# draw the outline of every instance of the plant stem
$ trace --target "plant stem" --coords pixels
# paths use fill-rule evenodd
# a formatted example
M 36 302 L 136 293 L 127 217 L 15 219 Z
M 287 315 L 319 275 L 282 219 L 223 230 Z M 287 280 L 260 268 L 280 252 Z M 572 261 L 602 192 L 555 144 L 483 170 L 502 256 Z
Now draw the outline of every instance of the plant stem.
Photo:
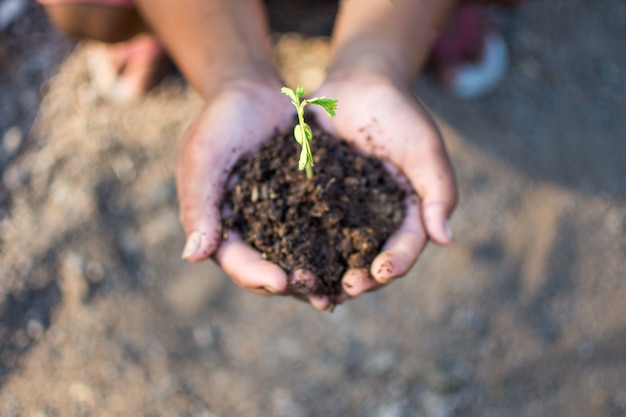
M 309 143 L 306 136 L 304 128 L 304 108 L 307 104 L 306 100 L 303 100 L 298 108 L 298 115 L 299 123 L 301 127 L 301 135 L 303 142 L 305 141 L 308 143 L 302 143 L 302 147 L 309 147 Z M 312 179 L 314 174 L 312 166 L 307 162 L 305 169 L 306 176 L 307 180 Z
M 295 91 L 287 87 L 282 87 L 281 92 L 290 98 L 297 111 L 298 119 L 298 123 L 294 128 L 293 134 L 295 139 L 301 147 L 298 165 L 298 170 L 305 170 L 307 179 L 312 179 L 314 174 L 313 165 L 314 165 L 313 158 L 311 151 L 310 142 L 313 137 L 313 133 L 311 127 L 304 122 L 304 109 L 307 104 L 313 104 L 321 106 L 331 118 L 334 117 L 337 105 L 337 99 L 325 97 L 317 97 L 310 99 L 302 99 L 307 93 L 300 84 Z

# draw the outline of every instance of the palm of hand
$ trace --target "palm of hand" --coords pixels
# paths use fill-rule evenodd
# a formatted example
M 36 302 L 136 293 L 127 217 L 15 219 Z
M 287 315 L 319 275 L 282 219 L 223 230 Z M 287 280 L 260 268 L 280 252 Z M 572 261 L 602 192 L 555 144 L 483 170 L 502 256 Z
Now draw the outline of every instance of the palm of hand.
M 332 120 L 321 114 L 317 120 L 329 132 L 352 141 L 364 152 L 373 154 L 386 161 L 405 175 L 422 200 L 414 197 L 407 202 L 407 215 L 399 230 L 389 239 L 380 255 L 374 260 L 371 271 L 353 270 L 347 272 L 343 280 L 346 294 L 352 296 L 371 290 L 407 272 L 417 259 L 428 237 L 444 245 L 450 240 L 444 229 L 444 223 L 455 202 L 455 189 L 453 175 L 439 134 L 428 114 L 415 99 L 389 84 L 370 84 L 355 90 L 356 83 L 325 85 L 317 94 L 339 98 L 338 116 Z M 228 89 L 213 98 L 184 136 L 177 160 L 176 174 L 182 223 L 188 236 L 184 257 L 194 262 L 213 256 L 240 287 L 260 293 L 285 293 L 288 277 L 280 267 L 262 259 L 260 254 L 244 243 L 236 233 L 229 233 L 228 240 L 221 242 L 221 215 L 219 205 L 228 175 L 239 157 L 257 148 L 278 129 L 293 126 L 293 108 L 277 88 L 256 86 Z M 327 301 L 312 296 L 308 300 L 321 310 L 327 307 Z
M 228 230 L 228 240 L 222 240 L 220 203 L 231 169 L 240 156 L 253 151 L 274 134 L 276 129 L 293 128 L 294 110 L 288 99 L 280 93 L 279 87 L 269 88 L 255 85 L 250 88 L 229 90 L 214 98 L 198 117 L 183 138 L 177 159 L 176 175 L 181 221 L 188 237 L 183 257 L 191 261 L 202 261 L 212 255 L 235 283 L 244 289 L 263 294 L 286 294 L 288 277 L 280 267 L 263 259 L 260 253 L 247 245 L 237 233 Z M 328 297 L 311 296 L 304 298 L 321 311 L 329 307 Z
M 183 137 L 177 158 L 176 175 L 181 220 L 188 239 L 183 255 L 188 261 L 201 261 L 213 255 L 235 282 L 246 289 L 263 292 L 265 288 L 273 292 L 279 292 L 286 283 L 286 278 L 277 266 L 264 263 L 259 265 L 260 255 L 242 242 L 237 234 L 229 234 L 229 240 L 222 242 L 221 217 L 220 204 L 230 171 L 240 156 L 253 151 L 270 138 L 276 129 L 284 129 L 292 124 L 293 112 L 289 103 L 277 88 L 254 85 L 226 89 L 213 97 Z
M 407 212 L 403 223 L 397 232 L 389 238 L 382 251 L 373 262 L 370 271 L 349 270 L 344 277 L 344 291 L 352 296 L 374 289 L 394 278 L 405 274 L 416 261 L 429 238 L 440 244 L 450 243 L 450 235 L 446 220 L 456 203 L 456 189 L 453 173 L 439 132 L 434 122 L 420 103 L 412 96 L 388 82 L 374 83 L 348 81 L 340 83 L 327 83 L 316 94 L 338 98 L 337 116 L 332 120 L 319 113 L 317 119 L 321 127 L 340 138 L 345 138 L 355 144 L 362 152 L 374 155 L 386 162 L 391 171 L 403 179 L 407 179 L 419 198 L 414 195 L 407 199 Z
M 429 158 L 432 152 L 437 152 L 438 157 L 445 155 L 440 136 L 436 126 L 427 112 L 415 98 L 391 85 L 353 87 L 344 83 L 340 86 L 325 86 L 317 93 L 339 98 L 337 116 L 332 120 L 320 115 L 317 119 L 323 128 L 338 137 L 346 138 L 353 143 L 362 151 L 390 162 L 408 176 L 411 170 L 421 158 Z

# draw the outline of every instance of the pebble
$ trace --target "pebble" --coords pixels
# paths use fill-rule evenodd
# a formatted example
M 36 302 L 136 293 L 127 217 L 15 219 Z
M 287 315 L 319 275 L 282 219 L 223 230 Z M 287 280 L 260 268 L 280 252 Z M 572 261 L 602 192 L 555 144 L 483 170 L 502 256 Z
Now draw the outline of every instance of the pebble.
M 421 403 L 425 413 L 427 417 L 452 417 L 454 413 L 453 407 L 449 405 L 445 398 L 435 393 L 430 391 L 425 391 L 421 396 Z
M 135 178 L 136 174 L 135 164 L 130 156 L 126 153 L 121 153 L 114 158 L 112 162 L 112 168 L 114 172 L 118 178 L 121 182 L 126 183 L 131 181 Z
M 276 340 L 275 344 L 275 348 L 277 352 L 279 352 L 280 356 L 288 360 L 294 361 L 298 361 L 303 359 L 306 349 L 303 347 L 298 339 L 291 338 L 287 336 L 281 336 Z
M 375 375 L 380 375 L 388 372 L 392 370 L 395 363 L 395 359 L 394 355 L 391 351 L 387 350 L 383 350 L 376 353 L 364 364 L 364 369 L 367 373 Z
M 406 408 L 402 403 L 398 402 L 392 402 L 394 403 L 383 404 L 378 410 L 375 417 L 404 417 L 408 415 Z
M 141 251 L 141 242 L 139 237 L 137 233 L 133 230 L 128 229 L 123 231 L 119 236 L 118 243 L 120 249 L 124 255 L 130 257 L 134 257 L 139 255 Z
M 18 165 L 13 165 L 6 169 L 2 178 L 4 184 L 6 188 L 10 191 L 15 191 L 20 188 L 25 178 Z
M 100 263 L 95 261 L 90 261 L 86 267 L 85 274 L 88 280 L 93 283 L 98 283 L 102 281 L 104 277 L 104 268 Z
M 193 330 L 193 337 L 194 341 L 199 348 L 207 348 L 211 346 L 215 343 L 215 332 L 211 325 L 207 323 L 205 323 L 195 327 Z
M 459 391 L 462 387 L 468 383 L 471 378 L 472 369 L 469 363 L 461 361 L 445 361 L 440 363 L 439 363 L 427 372 L 425 376 L 426 382 L 433 391 L 443 394 L 455 393 Z
M 607 234 L 611 236 L 619 236 L 626 232 L 626 215 L 620 210 L 615 209 L 608 212 L 605 217 L 604 222 L 604 229 Z
M 8 28 L 12 24 L 23 14 L 26 9 L 27 5 L 27 0 L 5 0 L 0 3 L 0 32 L 1 32 Z
M 273 407 L 277 416 L 286 417 L 297 417 L 305 415 L 303 408 L 299 403 L 294 400 L 290 392 L 283 388 L 276 388 L 272 394 L 272 401 Z
M 84 276 L 84 261 L 81 256 L 73 252 L 64 253 L 60 263 L 61 283 L 61 288 L 64 300 L 72 305 L 80 305 L 86 298 L 88 290 L 88 285 Z
M 39 339 L 44 332 L 44 327 L 40 320 L 32 319 L 28 321 L 26 329 L 26 333 L 27 333 L 29 337 L 35 340 Z
M 539 63 L 533 57 L 527 57 L 520 62 L 519 67 L 520 71 L 524 74 L 524 76 L 533 81 L 537 81 L 541 75 L 541 67 Z
M 3 138 L 2 146 L 5 154 L 8 158 L 12 158 L 19 150 L 23 142 L 24 135 L 21 129 L 17 126 L 13 126 L 6 131 Z
M 68 394 L 70 398 L 77 402 L 93 405 L 94 401 L 94 397 L 93 392 L 91 388 L 85 384 L 80 382 L 74 382 L 69 386 L 68 390 Z
M 0 404 L 0 415 L 8 417 L 19 417 L 20 415 L 20 408 L 21 408 L 18 402 L 14 400 L 8 400 L 10 401 L 6 404 Z
M 54 408 L 47 406 L 44 407 L 40 408 L 32 413 L 27 416 L 31 417 L 59 417 L 59 414 Z
M 197 402 L 190 405 L 190 413 L 192 416 L 203 417 L 216 417 L 216 415 L 208 408 L 203 404 Z
M 14 335 L 14 342 L 17 347 L 22 349 L 27 347 L 30 343 L 31 340 L 27 334 L 24 330 L 21 329 L 16 331 Z

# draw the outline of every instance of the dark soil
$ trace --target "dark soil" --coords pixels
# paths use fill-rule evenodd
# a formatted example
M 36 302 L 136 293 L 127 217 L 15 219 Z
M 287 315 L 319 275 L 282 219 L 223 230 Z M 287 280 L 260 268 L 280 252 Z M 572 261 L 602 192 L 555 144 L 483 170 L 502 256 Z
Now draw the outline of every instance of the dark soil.
M 297 167 L 299 148 L 291 133 L 279 133 L 252 156 L 239 162 L 233 170 L 239 179 L 233 190 L 226 198 L 226 204 L 232 205 L 232 214 L 225 221 L 226 228 L 239 231 L 247 243 L 260 251 L 265 257 L 290 273 L 303 269 L 311 271 L 318 279 L 314 287 L 292 277 L 289 284 L 290 290 L 302 294 L 327 295 L 333 300 L 341 291 L 341 278 L 348 268 L 368 268 L 386 240 L 399 225 L 404 216 L 404 202 L 405 192 L 376 158 L 360 154 L 344 140 L 338 140 L 319 129 L 314 131 L 313 147 L 315 176 L 309 180 Z

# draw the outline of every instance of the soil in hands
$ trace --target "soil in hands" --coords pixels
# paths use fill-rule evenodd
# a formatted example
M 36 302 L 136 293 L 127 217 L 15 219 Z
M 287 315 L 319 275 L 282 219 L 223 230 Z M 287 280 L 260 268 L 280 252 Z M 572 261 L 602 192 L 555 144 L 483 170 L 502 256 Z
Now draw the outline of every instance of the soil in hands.
M 400 224 L 404 216 L 404 200 L 406 192 L 392 177 L 377 158 L 360 154 L 345 141 L 337 139 L 326 133 L 314 128 L 313 149 L 315 173 L 313 179 L 306 179 L 304 172 L 297 169 L 298 157 L 300 150 L 291 133 L 278 133 L 256 153 L 239 161 L 232 172 L 239 178 L 236 185 L 226 196 L 224 203 L 230 207 L 231 214 L 224 220 L 224 228 L 239 231 L 246 242 L 261 252 L 264 258 L 282 267 L 290 275 L 289 292 L 305 295 L 310 294 L 329 296 L 332 303 L 342 291 L 341 278 L 348 268 L 369 268 L 374 258 L 380 251 L 384 243 Z M 301 269 L 310 270 L 318 279 L 314 285 L 293 276 L 293 272 Z

